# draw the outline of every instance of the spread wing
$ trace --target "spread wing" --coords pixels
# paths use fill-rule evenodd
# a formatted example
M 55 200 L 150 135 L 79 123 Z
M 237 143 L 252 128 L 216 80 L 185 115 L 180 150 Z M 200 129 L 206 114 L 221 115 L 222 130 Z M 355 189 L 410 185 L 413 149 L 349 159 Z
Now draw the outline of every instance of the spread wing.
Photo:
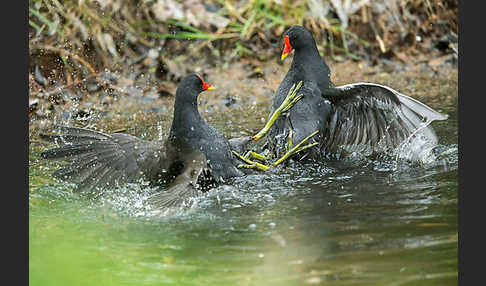
M 184 158 L 182 171 L 169 186 L 167 190 L 161 190 L 148 198 L 148 202 L 152 208 L 159 209 L 166 211 L 169 209 L 179 209 L 191 206 L 194 199 L 211 188 L 216 186 L 216 181 L 214 180 L 208 167 L 206 156 L 201 151 L 194 151 L 184 156 Z
M 100 132 L 82 128 L 59 126 L 54 129 L 60 134 L 40 134 L 41 139 L 55 143 L 59 146 L 45 151 L 41 154 L 44 159 L 65 160 L 71 163 L 53 172 L 53 176 L 60 179 L 73 182 L 78 184 L 78 190 L 98 187 L 109 188 L 119 184 L 136 181 L 141 178 L 149 179 L 154 177 L 166 167 L 167 159 L 166 145 L 159 142 L 152 142 L 143 140 L 131 135 L 122 133 L 107 134 Z
M 388 87 L 370 83 L 357 83 L 332 88 L 322 93 L 323 97 L 333 102 L 333 109 L 328 119 L 328 127 L 323 137 L 321 149 L 325 152 L 338 153 L 342 151 L 370 151 L 385 152 L 396 148 L 419 137 L 429 144 L 436 144 L 438 140 L 433 129 L 428 125 L 435 120 L 443 120 L 448 117 L 435 111 L 421 102 L 404 95 Z

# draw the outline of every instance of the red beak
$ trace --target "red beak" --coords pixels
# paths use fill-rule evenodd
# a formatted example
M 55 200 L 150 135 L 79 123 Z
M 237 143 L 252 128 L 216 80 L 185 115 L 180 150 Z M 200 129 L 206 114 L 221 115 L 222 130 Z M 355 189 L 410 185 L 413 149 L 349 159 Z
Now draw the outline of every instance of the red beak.
M 212 90 L 215 88 L 210 84 L 208 83 L 203 81 L 203 90 Z
M 290 44 L 289 39 L 288 35 L 284 36 L 284 42 L 285 46 L 281 56 L 281 60 L 284 60 L 287 55 L 291 52 L 293 48 L 292 47 Z
M 200 79 L 202 81 L 203 85 L 202 87 L 203 91 L 208 90 L 212 90 L 215 88 L 212 85 L 204 81 L 201 76 L 197 75 Z

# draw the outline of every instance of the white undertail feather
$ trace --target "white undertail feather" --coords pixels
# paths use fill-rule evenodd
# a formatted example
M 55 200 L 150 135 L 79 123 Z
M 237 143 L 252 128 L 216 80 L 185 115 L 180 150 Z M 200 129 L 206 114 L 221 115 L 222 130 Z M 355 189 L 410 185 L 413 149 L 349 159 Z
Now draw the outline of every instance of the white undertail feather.
M 419 161 L 423 163 L 433 160 L 433 156 L 432 152 L 438 141 L 437 137 L 433 129 L 429 125 L 436 120 L 444 120 L 448 118 L 448 115 L 445 115 L 438 112 L 426 105 L 389 87 L 374 83 L 361 82 L 357 83 L 349 84 L 338 86 L 335 88 L 344 89 L 351 88 L 357 86 L 364 85 L 380 87 L 386 89 L 396 95 L 400 103 L 402 104 L 399 113 L 400 118 L 414 131 L 408 137 L 396 150 L 396 159 L 401 158 L 415 161 Z

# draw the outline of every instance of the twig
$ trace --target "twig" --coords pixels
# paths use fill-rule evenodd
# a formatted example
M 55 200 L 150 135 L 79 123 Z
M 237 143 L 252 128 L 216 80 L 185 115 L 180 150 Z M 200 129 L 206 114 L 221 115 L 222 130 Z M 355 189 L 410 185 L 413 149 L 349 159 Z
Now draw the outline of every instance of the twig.
M 378 33 L 378 32 L 375 25 L 374 25 L 373 21 L 368 21 L 369 25 L 375 35 L 375 38 L 379 45 L 379 47 L 382 53 L 385 53 L 386 51 L 386 49 L 383 41 Z M 371 13 L 371 12 L 368 8 L 369 18 L 372 19 L 373 19 Z
M 39 92 L 34 95 L 35 96 L 36 96 L 41 93 L 44 95 L 42 96 L 49 96 L 59 92 L 62 90 L 68 89 L 73 87 L 84 82 L 88 79 L 95 77 L 97 77 L 105 73 L 103 72 L 99 72 L 101 73 L 93 73 L 88 75 L 83 79 L 74 81 L 68 84 L 58 87 L 57 87 L 53 90 L 45 92 Z
M 85 60 L 77 55 L 70 52 L 66 50 L 59 48 L 54 47 L 52 46 L 45 45 L 41 46 L 35 46 L 30 49 L 36 49 L 52 51 L 63 55 L 65 56 L 69 56 L 74 59 L 78 61 L 87 67 L 91 73 L 96 73 L 95 69 Z

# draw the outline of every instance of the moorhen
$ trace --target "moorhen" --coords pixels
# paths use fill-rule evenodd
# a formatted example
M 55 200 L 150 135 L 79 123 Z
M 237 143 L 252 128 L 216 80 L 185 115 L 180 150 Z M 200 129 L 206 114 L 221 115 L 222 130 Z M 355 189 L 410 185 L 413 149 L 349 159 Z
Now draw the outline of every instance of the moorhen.
M 242 152 L 252 140 L 252 136 L 231 139 L 227 140 L 221 132 L 206 122 L 198 112 L 197 97 L 202 91 L 214 89 L 197 74 L 192 74 L 183 78 L 176 90 L 173 119 L 168 137 L 160 141 L 147 141 L 125 133 L 108 134 L 83 128 L 60 126 L 54 128 L 60 134 L 40 134 L 41 139 L 60 145 L 55 148 L 43 151 L 40 155 L 46 159 L 54 159 L 70 161 L 72 163 L 54 171 L 53 176 L 59 179 L 76 183 L 78 190 L 92 190 L 98 188 L 111 188 L 130 182 L 145 181 L 155 185 L 168 185 L 168 189 L 154 194 L 148 201 L 160 207 L 178 206 L 184 204 L 186 200 L 234 177 L 242 176 L 247 172 L 240 169 L 243 165 L 240 160 L 244 160 L 254 167 L 265 166 L 242 157 L 238 152 Z M 290 94 L 278 110 L 288 110 L 299 98 L 295 92 Z
M 293 85 L 302 80 L 303 84 L 298 93 L 304 97 L 287 112 L 287 116 L 278 117 L 268 131 L 268 141 L 270 149 L 277 157 L 286 152 L 290 142 L 298 142 L 316 130 L 319 134 L 311 138 L 310 142 L 319 143 L 300 154 L 300 159 L 307 158 L 318 159 L 341 156 L 355 152 L 359 152 L 366 155 L 375 154 L 394 154 L 407 146 L 412 146 L 408 159 L 413 161 L 419 160 L 423 150 L 436 145 L 438 141 L 434 131 L 429 125 L 433 120 L 445 120 L 447 116 L 440 114 L 419 101 L 404 95 L 389 87 L 373 83 L 358 83 L 336 86 L 331 82 L 329 68 L 321 57 L 312 34 L 302 26 L 292 26 L 283 33 L 284 47 L 281 57 L 282 61 L 291 51 L 296 50 L 291 66 L 274 95 L 270 117 L 280 105 Z M 253 139 L 259 140 L 259 133 Z

